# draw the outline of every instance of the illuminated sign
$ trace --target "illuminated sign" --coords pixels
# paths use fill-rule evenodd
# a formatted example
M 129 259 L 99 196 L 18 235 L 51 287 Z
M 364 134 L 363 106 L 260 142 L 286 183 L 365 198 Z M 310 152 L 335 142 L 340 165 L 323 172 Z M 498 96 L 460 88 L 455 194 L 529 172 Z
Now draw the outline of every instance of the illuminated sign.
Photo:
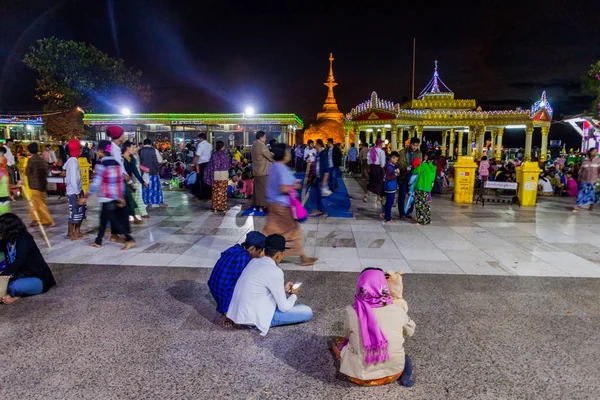
M 200 120 L 172 120 L 171 123 L 173 125 L 202 125 L 204 121 Z
M 279 121 L 261 121 L 260 124 L 263 125 L 281 125 L 281 122 Z

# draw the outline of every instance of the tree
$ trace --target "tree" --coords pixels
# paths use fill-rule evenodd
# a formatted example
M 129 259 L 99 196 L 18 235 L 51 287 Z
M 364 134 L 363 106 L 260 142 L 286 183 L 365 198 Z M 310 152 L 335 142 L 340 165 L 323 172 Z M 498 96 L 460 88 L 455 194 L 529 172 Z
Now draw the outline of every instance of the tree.
M 590 70 L 588 72 L 583 78 L 583 87 L 585 91 L 595 96 L 595 99 L 592 106 L 592 113 L 595 115 L 600 116 L 600 60 L 590 66 Z
M 57 139 L 67 139 L 84 132 L 82 113 L 76 109 L 80 107 L 87 112 L 99 112 L 114 111 L 114 105 L 138 101 L 149 102 L 151 98 L 151 90 L 149 85 L 144 85 L 141 81 L 142 72 L 126 67 L 122 59 L 115 59 L 93 46 L 82 42 L 66 41 L 52 37 L 38 40 L 37 44 L 25 55 L 23 60 L 26 65 L 38 73 L 36 98 L 44 102 L 44 112 L 62 112 L 44 118 L 46 129 L 50 135 Z

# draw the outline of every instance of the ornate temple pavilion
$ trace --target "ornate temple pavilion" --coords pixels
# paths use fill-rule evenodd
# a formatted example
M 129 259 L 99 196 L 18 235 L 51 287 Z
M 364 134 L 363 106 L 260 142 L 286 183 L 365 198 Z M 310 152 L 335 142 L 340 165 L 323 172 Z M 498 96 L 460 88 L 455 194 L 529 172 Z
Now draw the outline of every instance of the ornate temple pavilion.
M 552 118 L 553 111 L 543 92 L 540 100 L 535 103 L 530 110 L 517 110 L 484 111 L 477 106 L 475 99 L 456 99 L 454 93 L 444 84 L 439 75 L 436 60 L 433 77 L 417 98 L 402 104 L 380 99 L 376 92 L 372 92 L 370 99 L 358 105 L 347 114 L 344 123 L 345 142 L 347 147 L 350 140 L 350 134 L 354 134 L 354 142 L 371 143 L 378 138 L 389 138 L 393 150 L 402 148 L 406 137 L 410 138 L 415 136 L 421 139 L 426 131 L 442 131 L 442 152 L 449 157 L 467 155 L 474 137 L 476 143 L 474 155 L 479 160 L 483 154 L 483 148 L 487 137 L 491 137 L 491 145 L 490 151 L 497 160 L 501 159 L 503 133 L 505 129 L 518 129 L 524 131 L 524 160 L 531 160 L 533 130 L 540 127 L 542 136 L 540 151 L 540 161 L 547 160 L 548 134 Z

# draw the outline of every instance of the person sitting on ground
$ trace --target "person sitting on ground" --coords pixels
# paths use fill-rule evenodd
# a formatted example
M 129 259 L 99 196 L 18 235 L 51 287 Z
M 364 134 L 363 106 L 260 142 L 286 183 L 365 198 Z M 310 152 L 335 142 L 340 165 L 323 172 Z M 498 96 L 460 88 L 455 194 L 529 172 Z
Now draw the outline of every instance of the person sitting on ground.
M 261 257 L 265 246 L 265 236 L 261 233 L 256 231 L 252 231 L 247 234 L 246 239 L 241 245 L 237 244 L 230 248 L 224 251 L 212 270 L 208 283 L 210 291 L 217 304 L 217 312 L 223 315 L 221 325 L 225 327 L 232 327 L 232 322 L 225 315 L 228 310 L 236 284 L 240 276 L 247 265 L 252 259 Z
M 265 243 L 264 257 L 252 259 L 243 271 L 236 284 L 227 314 L 227 317 L 237 324 L 255 326 L 264 337 L 268 332 L 270 327 L 307 322 L 313 317 L 312 309 L 305 305 L 295 304 L 299 291 L 298 286 L 291 282 L 285 283 L 283 271 L 277 266 L 283 258 L 286 247 L 286 241 L 284 237 L 278 234 L 266 236 Z M 288 298 L 286 294 L 291 294 Z
M 377 268 L 366 268 L 360 274 L 353 306 L 346 307 L 343 337 L 335 338 L 332 348 L 335 354 L 340 360 L 340 372 L 348 377 L 351 382 L 364 386 L 374 386 L 387 384 L 399 379 L 401 385 L 409 387 L 414 385 L 414 380 L 412 376 L 412 360 L 404 353 L 404 336 L 413 336 L 415 329 L 415 323 L 408 315 L 406 302 L 402 299 L 394 300 L 391 295 L 386 276 L 382 270 Z
M 567 196 L 572 197 L 576 197 L 578 194 L 578 186 L 577 181 L 573 178 L 573 174 L 569 172 L 566 175 L 567 179 L 566 183 L 567 191 Z
M 254 182 L 252 178 L 250 177 L 250 173 L 248 172 L 243 172 L 242 175 L 242 187 L 238 189 L 238 193 L 242 194 L 243 198 L 247 199 L 252 197 L 254 192 Z
M 538 194 L 541 196 L 552 196 L 554 192 L 554 190 L 551 183 L 547 173 L 543 173 L 540 177 L 538 181 Z
M 52 286 L 56 285 L 53 275 L 32 236 L 27 230 L 21 219 L 13 213 L 7 213 L 0 216 L 0 249 L 4 254 L 7 264 L 6 269 L 0 271 L 0 275 L 11 276 L 8 286 L 7 295 L 3 296 L 0 301 L 5 304 L 10 304 L 25 296 L 32 296 L 47 292 Z

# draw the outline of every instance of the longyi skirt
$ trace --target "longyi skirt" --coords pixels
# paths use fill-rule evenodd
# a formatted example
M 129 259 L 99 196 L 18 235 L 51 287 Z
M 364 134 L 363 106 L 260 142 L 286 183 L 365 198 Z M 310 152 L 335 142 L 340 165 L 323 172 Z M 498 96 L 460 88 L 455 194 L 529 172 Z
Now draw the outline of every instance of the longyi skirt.
M 263 233 L 267 236 L 273 234 L 279 234 L 285 237 L 286 241 L 286 246 L 291 249 L 285 251 L 284 256 L 304 256 L 303 245 L 303 237 L 300 225 L 292 216 L 290 208 L 278 203 L 268 203 L 265 228 Z

